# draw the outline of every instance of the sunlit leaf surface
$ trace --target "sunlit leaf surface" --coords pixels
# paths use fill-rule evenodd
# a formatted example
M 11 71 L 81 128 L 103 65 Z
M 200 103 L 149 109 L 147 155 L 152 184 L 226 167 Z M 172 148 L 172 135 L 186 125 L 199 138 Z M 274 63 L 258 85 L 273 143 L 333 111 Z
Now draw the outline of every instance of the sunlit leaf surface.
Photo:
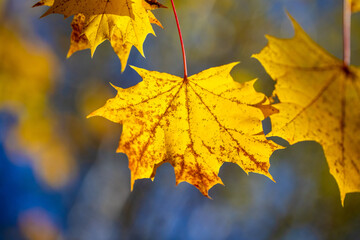
M 144 57 L 143 44 L 148 34 L 155 35 L 151 23 L 161 26 L 160 22 L 156 18 L 150 11 L 163 6 L 155 1 L 151 4 L 144 0 L 120 0 L 114 1 L 90 0 L 42 0 L 33 6 L 40 6 L 44 5 L 51 6 L 43 16 L 55 13 L 62 14 L 66 17 L 74 15 L 72 25 L 73 31 L 71 37 L 71 45 L 68 54 L 68 58 L 76 51 L 90 48 L 92 56 L 97 46 L 106 40 L 110 41 L 122 64 L 122 71 L 125 69 L 132 46 L 135 46 Z
M 236 63 L 232 63 L 224 66 L 212 68 L 185 79 L 165 73 L 150 71 L 138 68 L 134 68 L 144 80 L 137 85 L 127 89 L 115 87 L 118 92 L 117 96 L 109 101 L 89 116 L 101 116 L 117 123 L 123 124 L 123 131 L 118 150 L 127 154 L 129 159 L 129 167 L 131 171 L 132 186 L 137 179 L 146 178 L 154 178 L 157 167 L 168 161 L 174 168 L 177 184 L 185 181 L 197 187 L 203 195 L 208 196 L 208 190 L 214 185 L 222 182 L 218 176 L 219 170 L 224 162 L 232 162 L 237 164 L 246 172 L 252 172 L 262 174 L 272 179 L 268 171 L 270 166 L 269 157 L 274 150 L 278 149 L 277 145 L 267 140 L 262 132 L 261 120 L 278 110 L 268 105 L 263 94 L 255 92 L 252 81 L 242 84 L 235 82 L 229 73 Z
M 275 93 L 281 103 L 275 105 L 281 113 L 271 116 L 273 127 L 271 135 L 283 137 L 291 143 L 307 140 L 314 140 L 319 142 L 323 147 L 331 173 L 335 178 L 339 186 L 342 203 L 347 193 L 360 191 L 360 153 L 359 149 L 360 143 L 360 112 L 358 106 L 360 102 L 360 69 L 353 67 L 344 67 L 343 62 L 329 54 L 312 40 L 295 20 L 291 18 L 295 29 L 295 36 L 291 39 L 280 39 L 268 36 L 269 43 L 259 54 L 255 55 L 273 79 L 277 81 Z

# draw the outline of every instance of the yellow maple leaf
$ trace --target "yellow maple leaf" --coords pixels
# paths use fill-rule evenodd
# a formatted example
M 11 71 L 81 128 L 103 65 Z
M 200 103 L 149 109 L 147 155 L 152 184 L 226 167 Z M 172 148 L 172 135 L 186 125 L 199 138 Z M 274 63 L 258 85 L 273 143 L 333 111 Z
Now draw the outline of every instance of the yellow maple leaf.
M 233 81 L 230 72 L 237 63 L 209 69 L 185 79 L 165 73 L 155 72 L 133 67 L 144 80 L 132 88 L 125 89 L 114 87 L 118 92 L 116 97 L 107 101 L 105 105 L 88 116 L 101 116 L 117 123 L 123 124 L 123 131 L 117 152 L 123 152 L 128 155 L 131 174 L 131 187 L 137 179 L 146 178 L 154 178 L 157 167 L 168 161 L 175 168 L 176 184 L 185 181 L 197 187 L 203 195 L 208 196 L 208 190 L 214 185 L 222 182 L 218 176 L 219 170 L 224 162 L 232 162 L 238 164 L 246 173 L 251 172 L 262 174 L 272 179 L 268 170 L 270 165 L 269 158 L 271 154 L 278 146 L 265 138 L 262 132 L 262 126 L 261 122 L 265 117 L 278 110 L 269 106 L 263 94 L 255 92 L 253 85 L 255 80 L 241 84 Z
M 91 48 L 90 42 L 85 34 L 83 34 L 83 30 L 85 22 L 85 16 L 82 14 L 75 15 L 71 24 L 73 30 L 71 34 L 71 44 L 68 52 L 67 57 L 68 58 L 74 53 L 78 51 Z M 133 45 L 132 43 L 127 41 L 127 39 L 119 29 L 115 28 L 111 36 L 110 43 L 122 64 L 122 71 L 124 71 L 127 64 L 127 61 L 130 54 L 131 49 Z M 162 27 L 161 23 L 157 19 L 153 14 L 153 13 L 149 11 L 148 14 L 150 22 Z
M 66 18 L 75 14 L 72 24 L 73 31 L 71 37 L 71 45 L 68 54 L 69 58 L 74 52 L 85 49 L 90 48 L 92 57 L 99 44 L 106 40 L 110 41 L 113 48 L 120 60 L 122 65 L 122 70 L 124 72 L 132 46 L 136 47 L 143 57 L 144 56 L 143 47 L 143 43 L 149 33 L 155 35 L 151 23 L 154 23 L 162 27 L 160 22 L 156 18 L 149 10 L 164 7 L 156 2 L 151 5 L 144 0 L 126 0 L 110 1 L 92 0 L 88 1 L 82 0 L 42 0 L 33 6 L 40 6 L 44 5 L 51 6 L 43 17 L 53 13 L 63 14 Z
M 277 81 L 275 92 L 281 103 L 275 105 L 281 113 L 271 116 L 273 128 L 271 135 L 281 137 L 292 143 L 307 140 L 314 140 L 320 143 L 323 147 L 330 171 L 336 180 L 339 186 L 342 204 L 347 193 L 360 191 L 360 153 L 359 149 L 360 143 L 360 111 L 354 107 L 360 104 L 360 69 L 353 67 L 345 67 L 342 61 L 334 57 L 319 46 L 308 36 L 297 22 L 290 15 L 295 31 L 295 36 L 291 39 L 280 39 L 268 36 L 268 44 L 259 54 L 254 55 L 261 63 L 272 78 Z

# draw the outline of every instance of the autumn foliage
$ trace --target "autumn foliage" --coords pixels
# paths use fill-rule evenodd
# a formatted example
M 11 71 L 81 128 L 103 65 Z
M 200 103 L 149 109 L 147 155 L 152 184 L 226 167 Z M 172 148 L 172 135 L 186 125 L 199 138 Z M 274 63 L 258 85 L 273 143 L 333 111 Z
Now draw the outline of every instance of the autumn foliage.
M 167 161 L 175 168 L 176 184 L 185 181 L 197 187 L 203 195 L 208 196 L 209 189 L 215 185 L 222 182 L 218 175 L 220 168 L 225 161 L 238 164 L 246 173 L 251 172 L 262 174 L 273 179 L 269 172 L 271 154 L 281 146 L 268 139 L 263 132 L 261 121 L 270 116 L 273 131 L 267 136 L 275 136 L 283 138 L 291 144 L 301 141 L 314 140 L 320 143 L 323 147 L 330 171 L 336 180 L 340 190 L 340 195 L 343 203 L 347 193 L 360 191 L 360 152 L 358 148 L 360 144 L 360 113 L 356 107 L 360 102 L 360 70 L 344 60 L 337 59 L 314 42 L 294 19 L 289 15 L 295 30 L 295 36 L 290 39 L 280 39 L 268 36 L 268 45 L 259 53 L 254 55 L 260 62 L 271 77 L 276 81 L 275 90 L 271 98 L 254 90 L 254 81 L 239 84 L 232 79 L 230 72 L 237 62 L 205 70 L 191 77 L 187 77 L 185 51 L 183 50 L 185 71 L 183 77 L 132 67 L 144 80 L 135 86 L 126 89 L 114 87 L 117 91 L 116 97 L 109 99 L 103 107 L 93 112 L 88 117 L 101 116 L 124 126 L 117 152 L 127 153 L 131 175 L 131 187 L 137 179 L 148 178 L 153 179 L 159 166 Z M 153 13 L 153 10 L 166 7 L 155 0 L 42 0 L 33 6 L 50 6 L 43 16 L 56 13 L 64 15 L 65 19 L 73 15 L 71 41 L 68 57 L 79 50 L 90 49 L 92 55 L 99 44 L 108 39 L 121 62 L 121 71 L 125 70 L 130 52 L 134 45 L 144 57 L 143 44 L 149 34 L 155 35 L 152 24 L 162 26 Z M 354 12 L 360 11 L 360 1 L 352 0 L 344 0 L 344 5 Z M 176 16 L 173 0 L 171 2 Z
M 110 99 L 105 106 L 91 114 L 90 116 L 101 116 L 124 126 L 118 151 L 128 154 L 133 186 L 135 180 L 146 177 L 153 178 L 156 172 L 156 168 L 165 162 L 169 162 L 175 168 L 176 184 L 185 181 L 195 185 L 206 197 L 210 188 L 216 184 L 222 183 L 218 175 L 220 168 L 224 162 L 234 162 L 243 168 L 245 172 L 253 172 L 263 174 L 273 179 L 268 171 L 270 166 L 269 159 L 271 153 L 279 147 L 265 138 L 262 132 L 261 121 L 275 110 L 268 106 L 264 94 L 256 93 L 253 87 L 253 81 L 243 84 L 235 83 L 229 73 L 236 63 L 220 67 L 208 69 L 185 80 L 182 78 L 165 73 L 153 72 L 138 68 L 134 68 L 144 80 L 134 87 L 126 89 L 116 88 L 118 94 L 114 99 Z

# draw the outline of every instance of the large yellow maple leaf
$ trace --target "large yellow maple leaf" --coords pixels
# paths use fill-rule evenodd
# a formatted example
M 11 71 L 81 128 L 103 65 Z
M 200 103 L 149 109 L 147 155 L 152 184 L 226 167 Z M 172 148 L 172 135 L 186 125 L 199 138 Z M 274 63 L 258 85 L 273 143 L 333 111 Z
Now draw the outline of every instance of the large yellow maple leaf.
M 53 13 L 63 14 L 66 17 L 74 15 L 74 19 L 72 23 L 73 31 L 71 37 L 71 45 L 68 54 L 68 58 L 76 51 L 90 48 L 92 57 L 99 44 L 106 40 L 110 41 L 113 48 L 120 60 L 122 65 L 122 71 L 125 69 L 132 45 L 136 47 L 140 53 L 144 56 L 143 47 L 143 43 L 149 33 L 155 35 L 151 23 L 161 26 L 160 22 L 156 18 L 150 10 L 165 6 L 156 2 L 150 3 L 144 0 L 115 0 L 111 1 L 95 0 L 42 0 L 33 6 L 39 6 L 46 5 L 50 7 L 43 17 Z
M 294 19 L 290 17 L 295 30 L 295 36 L 291 39 L 280 39 L 268 36 L 268 44 L 260 53 L 255 56 L 261 63 L 272 78 L 277 81 L 275 92 L 281 103 L 275 105 L 281 113 L 271 116 L 273 130 L 270 135 L 282 137 L 292 143 L 307 140 L 314 140 L 322 144 L 331 173 L 337 181 L 340 191 L 341 199 L 343 204 L 347 193 L 360 191 L 360 111 L 357 107 L 360 103 L 360 69 L 352 66 L 346 68 L 342 61 L 332 56 L 314 42 Z
M 176 184 L 185 181 L 197 187 L 203 195 L 208 196 L 208 190 L 214 185 L 222 182 L 218 176 L 219 170 L 224 162 L 232 162 L 238 164 L 246 173 L 251 172 L 262 174 L 272 179 L 268 170 L 270 165 L 269 158 L 271 154 L 278 146 L 265 138 L 262 132 L 261 120 L 278 110 L 266 104 L 266 99 L 263 94 L 255 92 L 252 81 L 242 84 L 233 81 L 230 72 L 237 63 L 209 69 L 186 79 L 164 73 L 134 68 L 144 80 L 132 88 L 125 89 L 114 87 L 118 92 L 116 97 L 107 101 L 105 105 L 88 116 L 101 116 L 117 123 L 123 124 L 123 131 L 117 152 L 125 152 L 129 159 L 129 167 L 131 171 L 131 187 L 137 179 L 146 178 L 154 178 L 157 167 L 167 161 L 175 168 Z

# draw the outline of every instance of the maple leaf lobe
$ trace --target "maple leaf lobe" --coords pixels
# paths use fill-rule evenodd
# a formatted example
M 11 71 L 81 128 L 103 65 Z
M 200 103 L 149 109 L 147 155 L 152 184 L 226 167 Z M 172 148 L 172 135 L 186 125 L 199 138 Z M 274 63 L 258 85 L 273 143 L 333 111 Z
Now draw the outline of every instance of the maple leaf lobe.
M 144 3 L 147 9 L 150 10 L 156 9 L 159 8 L 168 8 L 162 4 L 158 2 L 156 1 L 158 0 L 145 0 L 145 3 Z

